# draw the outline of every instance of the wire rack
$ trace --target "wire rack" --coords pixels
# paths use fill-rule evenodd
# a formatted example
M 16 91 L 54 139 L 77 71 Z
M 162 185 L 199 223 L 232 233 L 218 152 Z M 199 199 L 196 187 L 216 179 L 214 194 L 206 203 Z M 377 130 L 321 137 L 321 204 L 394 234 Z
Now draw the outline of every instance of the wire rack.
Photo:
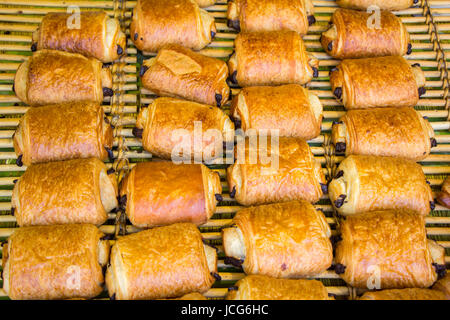
M 5 240 L 17 226 L 10 212 L 11 206 L 10 202 L 14 180 L 22 174 L 26 168 L 15 166 L 16 157 L 12 143 L 12 135 L 21 117 L 28 108 L 17 98 L 12 90 L 15 72 L 20 63 L 30 55 L 31 35 L 47 12 L 65 12 L 68 6 L 75 5 L 84 10 L 104 10 L 111 16 L 118 18 L 127 35 L 127 55 L 113 64 L 113 85 L 114 95 L 103 100 L 104 109 L 114 126 L 114 161 L 106 164 L 116 170 L 119 182 L 136 162 L 153 160 L 151 154 L 143 150 L 141 142 L 131 134 L 140 107 L 151 103 L 156 96 L 150 91 L 142 87 L 139 77 L 139 71 L 143 60 L 153 55 L 137 50 L 129 39 L 129 26 L 136 1 L 117 0 L 103 1 L 79 1 L 39 0 L 31 2 L 26 0 L 0 0 L 0 240 Z M 427 79 L 426 94 L 422 96 L 416 108 L 423 116 L 427 116 L 435 132 L 438 146 L 432 149 L 431 155 L 420 163 L 435 194 L 439 189 L 441 184 L 450 171 L 450 154 L 449 81 L 448 70 L 450 55 L 450 2 L 441 0 L 422 0 L 414 7 L 394 13 L 401 18 L 411 36 L 413 53 L 406 57 L 412 63 L 420 63 Z M 337 7 L 334 0 L 314 0 L 316 22 L 304 37 L 307 50 L 314 53 L 320 61 L 319 74 L 308 86 L 320 99 L 324 107 L 324 116 L 321 135 L 309 142 L 315 157 L 321 162 L 324 172 L 328 177 L 333 176 L 337 166 L 344 157 L 336 155 L 330 140 L 331 123 L 345 113 L 342 105 L 334 99 L 330 88 L 329 70 L 339 62 L 328 56 L 323 50 L 319 41 L 320 33 L 325 31 L 332 14 Z M 204 239 L 219 249 L 219 273 L 221 277 L 205 295 L 210 298 L 224 298 L 228 288 L 245 275 L 241 269 L 225 264 L 220 229 L 231 224 L 231 219 L 241 206 L 230 197 L 225 177 L 225 166 L 208 166 L 220 174 L 224 196 L 211 220 L 200 228 Z M 237 33 L 226 26 L 226 0 L 217 0 L 216 4 L 206 9 L 216 18 L 217 33 L 213 42 L 200 53 L 226 61 L 233 50 L 233 41 Z M 446 248 L 446 264 L 450 266 L 450 211 L 437 204 L 435 209 L 426 219 L 428 236 Z M 354 299 L 359 292 L 345 284 L 331 268 L 315 278 L 325 283 L 329 292 L 335 294 L 338 299 Z M 108 221 L 100 227 L 103 232 L 119 237 L 138 230 L 129 223 L 122 212 L 110 214 Z M 336 234 L 336 222 L 328 195 L 324 195 L 315 206 L 323 210 L 332 229 Z M 0 298 L 7 298 L 4 291 L 0 289 Z M 232 87 L 233 94 L 237 94 L 240 88 Z M 229 103 L 222 108 L 229 113 Z

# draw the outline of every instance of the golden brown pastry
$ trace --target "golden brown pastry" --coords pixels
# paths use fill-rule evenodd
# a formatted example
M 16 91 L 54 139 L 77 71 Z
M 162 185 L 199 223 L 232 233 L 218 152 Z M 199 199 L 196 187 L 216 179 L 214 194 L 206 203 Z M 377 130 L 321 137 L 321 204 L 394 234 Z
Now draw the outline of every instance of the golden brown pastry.
M 421 288 L 427 288 L 435 282 L 439 276 L 445 275 L 445 250 L 435 242 L 427 239 L 424 217 L 412 211 L 391 210 L 362 213 L 348 217 L 340 223 L 342 241 L 337 243 L 335 259 L 336 260 L 335 271 L 351 286 L 359 288 L 377 289 L 404 288 L 416 287 Z M 444 265 L 444 274 L 440 271 Z
M 279 143 L 272 145 L 270 136 L 267 140 L 267 148 L 262 147 L 258 149 L 250 144 L 252 138 L 245 140 L 245 147 L 240 141 L 236 147 L 237 161 L 227 168 L 227 178 L 231 197 L 235 198 L 242 205 L 254 205 L 293 200 L 306 200 L 313 203 L 319 200 L 323 193 L 322 189 L 326 187 L 326 181 L 320 163 L 316 161 L 306 141 L 298 138 L 279 137 Z
M 170 44 L 178 44 L 196 50 L 200 50 L 210 43 L 216 34 L 216 29 L 214 19 L 207 11 L 200 9 L 195 0 L 138 0 L 136 6 L 133 11 L 132 21 L 130 27 L 130 34 L 133 42 L 139 50 L 151 52 L 156 52 L 165 45 Z
M 195 1 L 199 6 L 200 7 L 202 8 L 211 6 L 215 4 L 215 0 L 195 0 Z
M 450 300 L 450 273 L 446 273 L 446 275 L 435 283 L 432 289 L 442 292 L 445 296 L 447 300 Z M 443 266 L 444 268 L 445 270 L 445 266 Z M 443 273 L 442 269 L 441 272 Z
M 292 84 L 274 87 L 264 86 L 243 88 L 239 93 L 233 97 L 231 108 L 231 113 L 235 123 L 245 131 L 249 129 L 254 129 L 257 131 L 279 129 L 279 136 L 289 136 L 301 138 L 308 140 L 316 137 L 320 134 L 323 115 L 323 107 L 317 95 L 297 84 Z
M 205 104 L 221 106 L 228 100 L 230 94 L 230 90 L 226 82 L 228 74 L 228 69 L 227 65 L 224 61 L 199 54 L 192 51 L 179 45 L 173 44 L 163 47 L 158 53 L 156 57 L 144 61 L 141 70 L 142 83 L 145 88 L 149 89 L 156 94 L 160 96 L 167 96 L 183 98 Z
M 204 293 L 211 287 L 217 276 L 217 254 L 215 249 L 203 243 L 201 233 L 194 224 L 186 223 L 179 223 L 168 226 L 156 228 L 125 236 L 116 241 L 112 248 L 110 265 L 107 270 L 106 277 L 107 288 L 110 296 L 120 300 L 156 299 L 180 296 L 194 292 Z
M 80 223 L 88 223 L 99 225 L 106 221 L 108 212 L 117 207 L 117 185 L 114 173 L 108 175 L 106 164 L 96 158 L 90 158 L 35 164 L 31 165 L 15 184 L 11 200 L 12 210 L 16 217 L 19 226 Z
M 132 224 L 140 228 L 166 225 L 178 222 L 191 222 L 198 225 L 206 222 L 214 213 L 217 199 L 221 199 L 221 187 L 219 175 L 202 164 L 175 164 L 171 162 L 155 162 L 139 162 L 131 171 L 122 183 L 121 192 L 122 204 L 126 200 L 126 213 Z
M 337 170 L 337 174 L 329 184 L 328 188 L 330 199 L 334 207 L 340 215 L 350 215 L 361 212 L 390 209 L 407 209 L 415 211 L 421 215 L 427 215 L 434 207 L 432 192 L 421 166 L 413 161 L 399 158 L 373 156 L 351 155 L 341 162 Z
M 86 224 L 26 227 L 16 229 L 3 247 L 3 288 L 8 296 L 14 300 L 31 300 L 83 298 L 94 298 L 102 292 L 104 280 L 102 269 L 107 263 L 109 259 L 109 241 L 100 239 L 104 236 L 95 226 Z
M 367 292 L 362 295 L 360 300 L 447 300 L 445 296 L 442 292 L 435 290 L 426 289 L 418 288 L 407 288 L 405 289 L 395 289 Z
M 389 10 L 393 11 L 406 9 L 419 2 L 419 0 L 398 0 L 394 1 L 390 0 L 336 0 L 337 4 L 341 7 L 361 10 L 365 10 L 372 6 L 375 6 L 385 10 Z
M 441 190 L 438 195 L 436 199 L 442 205 L 448 208 L 450 208 L 450 178 L 448 175 L 441 187 Z
M 197 159 L 202 160 L 207 163 L 212 162 L 216 159 L 223 156 L 223 143 L 234 141 L 234 124 L 226 114 L 219 108 L 188 101 L 171 98 L 156 98 L 148 108 L 142 108 L 137 118 L 136 127 L 133 132 L 136 136 L 142 139 L 144 149 L 161 158 L 174 160 L 179 159 Z
M 280 31 L 276 32 L 265 32 L 239 33 L 235 40 L 235 51 L 230 58 L 228 62 L 230 77 L 230 82 L 242 86 L 271 85 L 290 84 L 288 83 L 304 84 L 308 82 L 314 77 L 318 77 L 318 69 L 319 61 L 311 54 L 307 52 L 303 41 L 300 35 L 293 31 Z
M 379 18 L 379 25 L 375 24 L 375 20 L 370 20 L 373 13 L 346 9 L 337 9 L 332 15 L 329 29 L 322 34 L 321 39 L 321 43 L 325 51 L 332 57 L 340 59 L 365 58 L 383 56 L 401 56 L 412 53 L 409 35 L 401 20 L 389 11 L 381 11 Z
M 112 78 L 110 69 L 106 67 L 103 68 L 101 62 L 93 58 L 87 58 L 79 54 L 53 50 L 41 50 L 36 52 L 24 62 L 19 67 L 16 73 L 14 83 L 14 90 L 18 98 L 29 105 L 42 105 L 56 103 L 82 101 L 90 101 L 101 103 L 104 96 L 110 96 L 113 94 L 112 87 Z
M 329 297 L 326 287 L 321 282 L 316 280 L 292 279 L 279 279 L 258 275 L 250 275 L 238 281 L 234 287 L 230 287 L 228 290 L 227 300 L 334 300 Z
M 353 154 L 358 155 L 370 155 L 399 157 L 419 161 L 425 158 L 430 154 L 431 148 L 437 145 L 433 129 L 428 121 L 412 108 L 408 107 L 401 107 L 399 108 L 375 108 L 369 109 L 349 110 L 345 115 L 340 118 L 338 122 L 333 123 L 332 132 L 332 143 L 335 147 L 337 152 L 345 152 L 346 156 Z
M 255 0 L 233 0 L 228 2 L 228 9 L 227 14 L 228 22 L 228 26 L 239 31 L 251 32 L 288 30 L 295 31 L 301 35 L 305 35 L 308 31 L 308 27 L 315 22 L 314 13 L 314 7 L 311 0 L 265 0 L 261 1 Z
M 341 101 L 346 109 L 354 109 L 380 107 L 412 107 L 416 105 L 420 96 L 425 93 L 425 76 L 419 64 L 414 64 L 412 67 L 402 56 L 390 56 L 371 58 L 343 60 L 337 67 L 332 69 L 330 73 L 330 80 L 333 92 L 336 98 Z
M 259 274 L 279 278 L 291 278 L 312 277 L 321 273 L 328 269 L 331 265 L 333 257 L 333 249 L 330 241 L 331 231 L 323 213 L 315 209 L 309 202 L 302 200 L 246 208 L 238 211 L 233 220 L 234 227 L 223 229 L 223 244 L 226 257 L 224 263 L 230 263 L 236 266 L 242 266 L 246 274 Z
M 106 63 L 116 60 L 125 53 L 126 43 L 126 35 L 121 31 L 119 21 L 114 18 L 110 18 L 105 11 L 80 12 L 78 20 L 70 13 L 48 13 L 44 16 L 40 25 L 33 34 L 33 38 L 32 51 L 44 49 L 49 49 L 60 50 L 74 53 L 78 53 L 88 57 L 92 57 Z
M 185 295 L 181 297 L 176 299 L 177 300 L 207 300 L 207 298 L 203 295 L 199 293 L 195 292 L 193 293 L 185 294 Z
M 35 163 L 72 159 L 79 158 L 87 158 L 96 157 L 105 161 L 111 153 L 113 141 L 113 130 L 100 105 L 92 102 L 75 102 L 45 106 L 38 108 L 30 108 L 20 121 L 13 138 L 15 152 L 18 157 L 17 163 L 28 165 Z

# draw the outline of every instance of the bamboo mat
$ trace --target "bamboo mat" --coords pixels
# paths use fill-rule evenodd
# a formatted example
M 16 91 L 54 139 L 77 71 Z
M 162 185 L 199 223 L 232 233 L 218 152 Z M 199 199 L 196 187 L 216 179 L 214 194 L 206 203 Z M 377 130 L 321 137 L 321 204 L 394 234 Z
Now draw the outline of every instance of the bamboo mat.
M 21 116 L 28 108 L 15 97 L 12 88 L 15 71 L 21 62 L 30 55 L 31 35 L 46 12 L 65 11 L 68 5 L 78 5 L 83 10 L 104 10 L 110 15 L 120 19 L 123 28 L 129 36 L 129 26 L 136 1 L 115 0 L 105 1 L 72 1 L 44 0 L 34 1 L 32 5 L 26 0 L 1 0 L 0 5 L 0 240 L 10 236 L 16 226 L 15 219 L 10 213 L 10 200 L 14 181 L 27 167 L 17 167 L 11 138 Z M 435 194 L 439 189 L 440 185 L 450 172 L 450 152 L 449 89 L 448 66 L 450 55 L 450 3 L 446 0 L 422 0 L 418 6 L 395 13 L 402 19 L 411 36 L 413 53 L 406 58 L 412 63 L 421 63 L 427 79 L 426 94 L 422 96 L 416 108 L 423 116 L 427 116 L 435 131 L 438 146 L 432 149 L 432 154 L 421 163 Z M 142 149 L 141 142 L 131 134 L 139 107 L 151 103 L 155 97 L 149 90 L 142 88 L 138 74 L 143 59 L 148 59 L 152 54 L 138 51 L 128 39 L 127 55 L 113 65 L 114 83 L 114 96 L 104 100 L 104 109 L 115 126 L 113 151 L 116 161 L 107 164 L 114 167 L 119 173 L 118 180 L 138 161 L 151 161 L 151 155 Z M 329 136 L 332 122 L 344 114 L 344 109 L 334 98 L 330 89 L 329 70 L 338 63 L 323 51 L 319 42 L 320 33 L 325 31 L 331 15 L 337 7 L 333 0 L 314 0 L 316 22 L 304 38 L 308 51 L 314 52 L 320 61 L 319 76 L 307 86 L 319 96 L 324 108 L 324 118 L 321 135 L 309 142 L 316 157 L 322 164 L 324 172 L 329 176 L 333 174 L 336 166 L 344 157 L 335 155 Z M 209 166 L 220 173 L 224 196 L 212 219 L 200 228 L 204 238 L 219 248 L 219 273 L 222 278 L 205 294 L 211 298 L 224 298 L 229 286 L 244 276 L 241 269 L 225 264 L 220 235 L 221 228 L 230 224 L 234 214 L 240 207 L 229 195 L 224 166 Z M 226 0 L 217 0 L 215 5 L 206 9 L 216 18 L 217 33 L 213 42 L 200 52 L 206 55 L 226 60 L 233 50 L 233 41 L 237 33 L 226 26 Z M 446 263 L 450 266 L 450 211 L 437 204 L 435 209 L 426 220 L 428 235 L 446 248 Z M 340 298 L 354 298 L 358 292 L 345 284 L 334 271 L 328 270 L 318 277 L 328 288 L 328 292 L 336 294 Z M 110 214 L 108 222 L 100 228 L 103 232 L 118 235 L 139 231 L 126 221 L 123 215 Z M 324 195 L 316 206 L 324 211 L 334 234 L 336 225 L 328 195 Z M 234 87 L 233 94 L 239 93 L 239 87 Z M 0 297 L 5 297 L 4 291 L 0 289 Z M 229 103 L 223 108 L 229 113 Z

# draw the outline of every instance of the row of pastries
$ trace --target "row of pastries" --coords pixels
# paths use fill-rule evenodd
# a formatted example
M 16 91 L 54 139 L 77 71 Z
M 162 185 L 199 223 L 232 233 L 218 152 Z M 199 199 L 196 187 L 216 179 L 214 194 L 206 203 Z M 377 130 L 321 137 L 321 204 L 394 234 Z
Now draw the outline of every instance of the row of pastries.
M 140 73 L 143 86 L 161 97 L 139 111 L 133 134 L 142 141 L 144 149 L 166 161 L 187 151 L 191 158 L 218 158 L 224 145 L 235 142 L 235 129 L 255 130 L 256 134 L 279 128 L 278 148 L 269 148 L 279 164 L 276 169 L 259 158 L 255 164 L 247 161 L 251 152 L 264 153 L 261 146 L 254 147 L 250 138 L 237 140 L 235 151 L 243 150 L 245 160 L 228 166 L 226 178 L 231 197 L 244 206 L 222 232 L 225 263 L 243 269 L 247 276 L 228 289 L 228 299 L 334 299 L 320 280 L 305 280 L 333 269 L 352 287 L 367 289 L 373 274 L 368 268 L 371 264 L 381 269 L 379 290 L 366 293 L 362 299 L 449 299 L 449 276 L 445 276 L 445 250 L 426 236 L 425 217 L 435 206 L 431 190 L 418 161 L 426 157 L 436 142 L 431 124 L 412 108 L 424 92 L 425 78 L 419 66 L 412 66 L 400 56 L 411 51 L 408 34 L 398 18 L 384 10 L 382 16 L 383 34 L 374 33 L 366 26 L 364 12 L 338 8 L 321 40 L 326 52 L 337 58 L 363 58 L 342 61 L 330 74 L 333 93 L 349 112 L 333 126 L 332 139 L 337 151 L 347 155 L 329 184 L 307 141 L 319 137 L 324 110 L 317 95 L 303 86 L 319 75 L 319 60 L 306 50 L 302 37 L 315 21 L 312 1 L 274 1 L 236 0 L 228 2 L 228 26 L 240 31 L 235 40 L 235 49 L 227 63 L 195 52 L 209 44 L 217 33 L 213 17 L 200 7 L 211 5 L 206 1 L 180 0 L 138 0 L 130 28 L 130 38 L 139 50 L 157 55 L 143 62 Z M 19 226 L 3 249 L 3 276 L 5 292 L 13 299 L 95 298 L 106 287 L 112 299 L 161 299 L 170 298 L 199 299 L 220 277 L 217 270 L 218 251 L 203 241 L 198 226 L 208 222 L 223 197 L 219 174 L 203 164 L 176 164 L 169 161 L 138 162 L 120 183 L 102 160 L 112 159 L 113 127 L 100 104 L 105 96 L 113 95 L 110 63 L 126 53 L 125 38 L 117 21 L 102 13 L 82 13 L 82 21 L 90 27 L 67 31 L 65 14 L 47 14 L 33 36 L 32 50 L 38 50 L 17 70 L 14 88 L 19 99 L 33 106 L 23 117 L 13 138 L 19 165 L 28 165 L 26 172 L 14 183 L 12 210 Z M 107 220 L 108 213 L 123 209 L 131 223 L 138 228 L 152 228 L 116 239 L 113 243 L 96 228 Z M 326 216 L 313 206 L 327 192 L 338 215 L 347 217 L 340 221 L 341 239 L 333 238 Z M 214 128 L 221 134 L 202 141 L 200 150 L 195 150 L 195 121 L 202 121 L 202 133 Z M 366 1 L 337 1 L 342 7 L 362 9 Z M 173 132 L 180 128 L 188 131 L 188 140 L 173 141 Z M 376 2 L 384 9 L 395 9 L 389 0 Z M 230 117 L 221 109 L 231 99 Z M 366 48 L 374 37 L 380 37 L 376 47 Z M 230 88 L 244 87 L 232 97 Z

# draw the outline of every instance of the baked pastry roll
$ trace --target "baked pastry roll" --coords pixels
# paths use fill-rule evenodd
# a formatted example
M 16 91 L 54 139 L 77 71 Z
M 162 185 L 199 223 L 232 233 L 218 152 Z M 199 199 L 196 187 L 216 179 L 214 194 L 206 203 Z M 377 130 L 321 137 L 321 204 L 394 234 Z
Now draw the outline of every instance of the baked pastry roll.
M 427 157 L 430 153 L 431 148 L 436 146 L 434 131 L 429 122 L 425 119 L 416 111 L 412 108 L 408 107 L 402 107 L 400 108 L 375 108 L 369 109 L 349 110 L 345 115 L 340 118 L 338 122 L 333 123 L 332 132 L 332 143 L 335 147 L 337 152 L 345 152 L 346 156 L 353 154 L 360 155 L 370 155 L 399 157 L 419 161 Z
M 108 174 L 106 165 L 98 159 L 90 158 L 35 164 L 29 166 L 24 174 L 19 178 L 14 187 L 11 202 L 13 212 L 16 217 L 19 226 L 80 223 L 88 223 L 99 225 L 105 222 L 107 218 L 107 213 L 117 207 L 117 184 L 114 174 Z
M 191 293 L 185 294 L 185 295 L 181 297 L 176 299 L 177 300 L 207 300 L 207 298 L 203 295 L 197 292 L 193 292 L 195 293 Z
M 306 200 L 313 203 L 319 200 L 323 193 L 322 189 L 326 187 L 326 181 L 320 163 L 316 161 L 306 141 L 296 138 L 280 137 L 278 145 L 272 146 L 271 141 L 267 141 L 267 147 L 256 148 L 249 144 L 250 140 L 245 141 L 245 148 L 238 143 L 236 149 L 238 156 L 237 161 L 227 168 L 227 178 L 231 197 L 235 198 L 241 205 L 254 205 L 293 200 Z M 241 151 L 246 154 L 242 156 Z
M 393 289 L 377 291 L 369 292 L 364 293 L 359 300 L 447 300 L 445 296 L 442 292 L 435 290 L 426 289 L 418 288 L 407 288 L 405 289 Z
M 142 138 L 142 141 L 144 149 L 161 158 L 168 159 L 173 159 L 176 157 L 182 159 L 202 159 L 206 162 L 210 162 L 222 156 L 223 152 L 223 143 L 234 141 L 234 124 L 230 119 L 221 109 L 214 107 L 193 102 L 171 98 L 156 98 L 148 108 L 142 108 L 138 116 L 134 132 L 135 136 Z
M 445 296 L 447 300 L 450 300 L 450 273 L 447 273 L 444 277 L 437 281 L 432 288 L 433 289 L 442 292 Z
M 412 107 L 416 105 L 420 96 L 425 93 L 425 77 L 420 65 L 416 64 L 412 66 L 401 56 L 390 56 L 371 58 L 343 60 L 337 67 L 331 70 L 330 75 L 330 79 L 332 90 L 336 98 L 341 101 L 346 109 L 354 109 L 380 107 Z
M 106 63 L 116 60 L 125 53 L 126 45 L 126 35 L 121 31 L 118 19 L 108 17 L 107 13 L 103 11 L 90 11 L 79 13 L 79 27 L 75 24 L 77 21 L 71 17 L 72 13 L 48 13 L 44 16 L 40 25 L 33 34 L 33 38 L 32 51 L 46 49 L 51 49 L 64 51 L 81 54 L 88 57 L 92 57 Z
M 242 265 L 245 274 L 259 274 L 279 278 L 289 278 L 312 277 L 325 271 L 331 266 L 333 255 L 333 249 L 330 241 L 331 231 L 323 213 L 315 209 L 309 202 L 302 200 L 246 208 L 239 211 L 233 219 L 234 227 L 223 229 L 223 244 L 226 257 L 224 261 L 238 266 Z
M 138 0 L 133 12 L 130 28 L 130 33 L 132 41 L 139 50 L 151 52 L 156 52 L 167 44 L 178 44 L 196 50 L 202 49 L 210 43 L 216 34 L 216 29 L 213 15 L 209 15 L 207 11 L 200 9 L 195 0 Z
M 22 163 L 28 166 L 33 163 L 45 162 L 71 159 L 96 157 L 102 160 L 106 160 L 110 154 L 113 142 L 113 130 L 100 105 L 92 102 L 77 102 L 71 103 L 51 105 L 38 108 L 30 108 L 21 119 L 13 138 L 15 152 L 18 157 L 18 165 Z
M 311 54 L 307 52 L 303 41 L 300 35 L 293 31 L 279 31 L 277 32 L 255 32 L 249 33 L 245 32 L 239 33 L 235 40 L 235 51 L 231 56 L 228 62 L 231 83 L 241 86 L 271 85 L 290 84 L 288 83 L 304 84 L 308 82 L 314 77 L 318 77 L 318 69 L 319 61 Z
M 362 213 L 348 217 L 340 222 L 340 228 L 342 240 L 337 243 L 335 259 L 335 270 L 349 285 L 358 288 L 381 289 L 417 287 L 426 288 L 433 284 L 439 276 L 445 275 L 445 250 L 435 242 L 427 239 L 424 217 L 412 211 L 402 211 L 389 210 Z M 442 266 L 444 267 L 442 275 Z
M 171 162 L 143 162 L 136 165 L 122 183 L 120 194 L 122 205 L 126 200 L 126 213 L 132 224 L 140 228 L 166 225 L 178 222 L 191 222 L 199 225 L 205 223 L 214 213 L 216 206 L 216 198 L 221 198 L 221 187 L 219 175 L 202 164 L 175 164 Z
M 195 1 L 199 6 L 200 7 L 202 8 L 211 6 L 215 4 L 215 0 L 195 0 Z
M 226 82 L 228 74 L 228 69 L 227 65 L 224 61 L 202 55 L 192 51 L 179 45 L 168 45 L 161 49 L 156 57 L 144 61 L 141 71 L 142 83 L 144 87 L 151 90 L 156 94 L 160 96 L 170 96 L 183 98 L 205 104 L 221 106 L 228 100 L 230 94 L 230 90 Z
M 380 8 L 380 9 L 393 11 L 406 9 L 419 2 L 419 0 L 399 0 L 395 1 L 389 0 L 336 0 L 337 4 L 341 7 L 361 10 L 365 10 L 372 6 L 376 6 Z
M 238 94 L 233 97 L 231 108 L 231 113 L 235 123 L 245 131 L 249 129 L 255 129 L 256 131 L 278 129 L 280 136 L 291 136 L 301 138 L 308 140 L 316 137 L 320 134 L 323 115 L 323 107 L 317 95 L 297 84 L 292 84 L 274 87 L 247 87 L 242 89 Z
M 87 58 L 79 54 L 69 53 L 61 51 L 49 50 L 41 50 L 36 52 L 19 66 L 15 76 L 14 85 L 14 90 L 18 98 L 29 105 L 42 105 L 56 103 L 82 101 L 90 101 L 101 103 L 104 96 L 110 96 L 113 94 L 112 87 L 112 75 L 109 67 L 102 68 L 102 63 L 94 58 Z
M 234 287 L 230 287 L 228 290 L 227 300 L 334 300 L 329 297 L 326 287 L 319 280 L 289 279 L 278 279 L 260 275 L 250 275 L 238 281 Z
M 107 288 L 110 296 L 120 300 L 156 299 L 181 296 L 185 294 L 195 292 L 204 293 L 211 287 L 217 276 L 217 254 L 215 249 L 203 243 L 201 233 L 194 224 L 186 223 L 179 223 L 164 227 L 156 228 L 125 236 L 116 241 L 112 248 L 110 265 L 107 270 L 106 277 Z
M 356 155 L 351 155 L 341 162 L 337 170 L 337 174 L 329 184 L 328 188 L 330 199 L 334 207 L 340 215 L 350 215 L 361 212 L 390 209 L 407 209 L 415 211 L 419 214 L 426 215 L 434 209 L 434 205 L 431 188 L 427 183 L 426 178 L 420 165 L 410 160 L 400 158 Z
M 412 53 L 409 35 L 401 20 L 389 11 L 380 11 L 379 22 L 379 27 L 371 25 L 370 20 L 373 13 L 368 12 L 344 9 L 337 9 L 333 14 L 331 18 L 329 29 L 321 34 L 321 43 L 325 51 L 332 57 L 340 59 L 365 58 L 383 56 L 401 56 Z
M 450 178 L 448 175 L 441 187 L 441 190 L 436 199 L 442 205 L 448 208 L 450 208 Z
M 18 228 L 9 238 L 7 244 L 3 245 L 3 255 L 2 259 L 3 271 L 3 288 L 8 296 L 14 300 L 31 300 L 85 298 L 94 298 L 102 292 L 104 279 L 102 269 L 109 261 L 109 240 L 102 240 L 103 234 L 95 226 L 87 224 L 68 225 L 42 226 Z
M 266 0 L 262 1 L 254 0 L 233 0 L 228 2 L 228 9 L 227 14 L 228 22 L 228 26 L 239 31 L 252 32 L 289 30 L 294 31 L 302 35 L 306 34 L 309 26 L 315 22 L 314 13 L 314 6 L 310 0 Z

